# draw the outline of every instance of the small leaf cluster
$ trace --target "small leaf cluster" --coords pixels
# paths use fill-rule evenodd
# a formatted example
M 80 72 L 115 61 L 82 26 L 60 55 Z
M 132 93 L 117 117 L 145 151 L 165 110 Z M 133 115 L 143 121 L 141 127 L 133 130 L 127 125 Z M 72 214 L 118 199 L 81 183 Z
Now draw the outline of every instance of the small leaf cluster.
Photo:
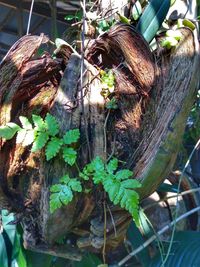
M 98 22 L 97 23 L 97 27 L 96 27 L 99 34 L 103 34 L 103 33 L 108 31 L 116 22 L 116 20 L 114 19 L 107 20 L 103 19 Z
M 112 93 L 113 93 L 115 85 L 115 77 L 113 72 L 110 68 L 110 70 L 100 70 L 100 75 L 101 83 L 102 87 L 101 94 L 104 98 L 106 98 Z
M 80 176 L 83 180 L 89 180 L 91 176 L 95 185 L 102 184 L 105 191 L 107 192 L 110 199 L 115 205 L 119 205 L 130 213 L 135 221 L 138 226 L 139 224 L 139 195 L 134 189 L 141 187 L 141 184 L 137 180 L 130 178 L 133 177 L 133 172 L 127 169 L 118 170 L 118 159 L 115 158 L 111 160 L 106 164 L 104 162 L 100 157 L 96 157 L 91 163 L 85 166 Z
M 177 29 L 178 30 L 173 30 L 169 29 L 171 30 L 166 31 L 166 37 L 162 40 L 161 45 L 161 46 L 167 48 L 165 49 L 170 49 L 177 46 L 179 41 L 181 40 L 182 36 L 181 32 Z
M 59 125 L 55 117 L 54 117 L 48 113 L 44 119 L 40 116 L 32 114 L 32 118 L 33 124 L 25 117 L 21 116 L 19 117 L 22 127 L 14 123 L 8 123 L 4 126 L 0 126 L 0 137 L 4 138 L 9 141 L 17 132 L 16 143 L 22 144 L 22 146 L 27 146 L 32 144 L 31 152 L 37 152 L 45 147 L 45 152 L 46 160 L 48 161 L 55 157 L 62 150 L 62 156 L 65 162 L 71 166 L 75 163 L 77 156 L 76 150 L 72 147 L 70 145 L 77 142 L 80 136 L 80 133 L 78 129 L 73 129 L 66 132 L 61 139 L 58 135 L 60 130 Z
M 50 189 L 51 194 L 50 197 L 50 212 L 52 213 L 56 210 L 63 206 L 68 204 L 72 201 L 73 197 L 73 192 L 82 192 L 82 187 L 80 181 L 76 178 L 70 178 L 69 175 L 64 175 L 64 176 L 60 178 L 60 183 L 58 184 L 52 185 Z

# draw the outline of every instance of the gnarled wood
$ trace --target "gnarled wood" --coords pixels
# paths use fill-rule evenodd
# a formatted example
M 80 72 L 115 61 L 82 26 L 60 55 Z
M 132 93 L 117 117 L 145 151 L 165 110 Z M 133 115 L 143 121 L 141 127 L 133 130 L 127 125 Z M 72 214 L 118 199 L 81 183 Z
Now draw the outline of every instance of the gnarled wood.
M 142 187 L 139 192 L 142 199 L 153 192 L 171 170 L 176 157 L 178 148 L 184 128 L 185 122 L 194 99 L 198 81 L 197 69 L 199 65 L 198 45 L 190 29 L 182 29 L 183 38 L 176 50 L 170 55 L 161 54 L 156 59 L 161 63 L 157 66 L 148 45 L 140 35 L 130 26 L 120 24 L 115 26 L 111 31 L 99 37 L 88 50 L 86 56 L 90 63 L 84 60 L 82 83 L 80 77 L 81 57 L 69 49 L 64 57 L 64 61 L 51 59 L 47 54 L 42 58 L 27 58 L 23 65 L 16 65 L 11 71 L 11 82 L 4 83 L 0 90 L 2 97 L 0 104 L 0 109 L 4 111 L 2 123 L 12 120 L 17 122 L 20 115 L 31 117 L 31 113 L 45 115 L 48 111 L 58 118 L 62 133 L 71 128 L 80 128 L 81 134 L 78 163 L 80 168 L 97 155 L 106 159 L 110 154 L 126 161 L 126 165 L 135 171 L 136 178 L 142 182 Z M 68 236 L 68 242 L 75 242 L 77 251 L 72 250 L 74 259 L 80 259 L 79 249 L 77 247 L 98 252 L 102 249 L 104 230 L 104 212 L 103 208 L 104 194 L 101 188 L 96 188 L 88 182 L 87 187 L 92 191 L 88 194 L 77 194 L 71 203 L 50 214 L 49 209 L 49 187 L 56 182 L 67 172 L 74 178 L 77 174 L 77 170 L 62 163 L 59 157 L 49 162 L 45 161 L 44 152 L 30 153 L 29 148 L 24 148 L 15 144 L 15 140 L 9 141 L 2 140 L 0 153 L 1 159 L 0 167 L 1 179 L 1 206 L 10 208 L 18 213 L 18 217 L 22 219 L 26 246 L 38 251 L 44 247 L 46 252 L 55 255 L 58 248 L 55 244 L 57 239 L 61 236 Z M 106 248 L 110 249 L 115 247 L 122 241 L 130 220 L 130 215 L 125 211 L 111 204 L 107 199 L 106 209 L 108 230 L 107 235 Z M 101 85 L 97 69 L 91 63 L 105 69 L 112 68 L 116 78 L 116 86 L 114 94 L 118 101 L 118 110 L 110 112 L 107 127 L 105 125 L 105 117 L 108 113 L 104 108 L 104 100 L 101 94 Z M 13 62 L 16 58 L 23 57 L 24 50 L 14 50 L 15 46 L 8 56 L 14 53 Z M 10 68 L 10 62 L 6 61 L 1 65 L 1 73 Z M 23 47 L 26 37 L 18 43 Z M 33 51 L 39 46 L 37 41 L 34 47 Z M 100 54 L 103 60 L 98 60 Z M 15 86 L 10 88 L 11 83 Z

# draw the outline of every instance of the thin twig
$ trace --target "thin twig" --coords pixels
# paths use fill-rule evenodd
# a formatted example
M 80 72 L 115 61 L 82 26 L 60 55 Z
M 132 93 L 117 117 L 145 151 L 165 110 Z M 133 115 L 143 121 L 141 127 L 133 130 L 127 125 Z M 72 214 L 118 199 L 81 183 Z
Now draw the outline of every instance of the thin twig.
M 110 208 L 108 204 L 107 203 L 107 207 L 111 218 L 112 224 L 114 229 L 115 237 L 117 237 L 117 234 L 115 222 Z
M 104 152 L 106 156 L 107 154 L 107 133 L 106 132 L 107 128 L 107 124 L 110 113 L 110 109 L 109 108 L 107 115 L 105 119 L 104 128 Z
M 86 127 L 87 123 L 87 119 L 85 115 L 84 102 L 83 89 L 83 85 L 84 69 L 84 65 L 85 47 L 85 33 L 86 27 L 85 29 L 86 17 L 86 2 L 87 1 L 83 0 L 83 2 L 81 2 L 81 6 L 83 11 L 83 15 L 81 37 L 82 44 L 81 47 L 81 62 L 80 79 L 81 97 L 81 102 L 82 112 L 84 120 L 85 125 Z M 91 153 L 89 141 L 88 130 L 85 126 L 85 131 L 85 132 L 87 144 L 88 150 L 89 158 L 91 161 Z
M 104 265 L 106 262 L 106 248 L 107 232 L 107 221 L 106 206 L 106 194 L 104 191 L 104 200 L 103 204 L 104 212 L 104 239 L 102 252 L 103 260 Z
M 152 236 L 145 242 L 143 244 L 133 251 L 119 262 L 117 266 L 121 266 L 130 259 L 141 251 L 154 241 L 157 237 L 157 236 L 162 234 L 168 230 L 169 228 L 173 226 L 178 222 L 183 219 L 200 210 L 200 206 L 199 206 L 187 212 L 176 218 L 177 219 L 171 222 L 171 223 L 167 225 L 157 232 L 157 234 Z
M 159 203 L 169 199 L 177 197 L 177 194 L 173 195 L 167 197 L 163 197 L 165 198 L 159 200 L 155 203 L 153 203 L 143 207 L 143 211 L 144 211 L 152 207 L 157 205 Z M 196 188 L 184 191 L 178 194 L 178 196 L 182 196 L 192 193 L 200 191 L 200 187 L 199 187 L 197 188 Z
M 33 8 L 34 2 L 34 0 L 32 0 L 31 5 L 30 11 L 29 14 L 28 22 L 26 35 L 30 34 L 29 33 L 31 20 Z
M 176 199 L 176 206 L 174 220 L 175 222 L 176 220 L 178 216 L 178 207 L 179 207 L 178 203 L 178 199 L 180 191 L 181 183 L 185 172 L 187 168 L 188 167 L 192 157 L 197 148 L 199 147 L 200 143 L 200 139 L 199 139 L 196 144 L 191 153 L 184 167 L 180 177 L 178 185 L 178 190 L 177 188 L 178 193 Z M 172 230 L 172 233 L 169 246 L 167 252 L 167 254 L 163 262 L 162 263 L 161 267 L 165 267 L 164 266 L 167 261 L 170 254 L 171 249 L 174 237 L 176 227 L 176 223 L 174 223 Z
M 163 228 L 159 231 L 158 232 L 156 236 L 155 234 L 135 250 L 128 255 L 124 258 L 118 263 L 118 266 L 121 266 L 131 258 L 142 250 L 155 240 L 157 237 L 157 235 L 160 235 L 164 233 L 166 231 L 171 227 L 173 226 L 172 235 L 170 240 L 170 244 L 168 250 L 167 255 L 161 266 L 165 266 L 164 265 L 169 256 L 175 231 L 176 223 L 181 220 L 187 217 L 197 211 L 200 210 L 200 207 L 197 207 L 187 212 L 179 217 L 177 217 L 178 213 L 178 211 L 176 208 L 175 218 L 171 223 Z M 185 165 L 181 175 L 180 178 L 178 186 L 178 192 L 177 196 L 176 203 L 178 203 L 178 199 L 180 188 L 181 183 L 183 176 L 184 173 L 187 168 L 194 153 L 199 146 L 200 144 L 200 139 L 199 139 L 192 151 Z

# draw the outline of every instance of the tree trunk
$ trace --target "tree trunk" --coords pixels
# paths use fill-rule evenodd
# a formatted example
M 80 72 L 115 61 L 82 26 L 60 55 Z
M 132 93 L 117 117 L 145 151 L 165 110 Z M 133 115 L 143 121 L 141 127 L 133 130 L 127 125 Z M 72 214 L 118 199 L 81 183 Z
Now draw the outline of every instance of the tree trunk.
M 19 122 L 19 116 L 23 115 L 29 117 L 34 113 L 44 116 L 48 112 L 57 117 L 62 132 L 75 128 L 80 128 L 81 136 L 78 163 L 80 169 L 97 155 L 107 159 L 111 154 L 126 162 L 126 166 L 133 170 L 135 175 L 134 179 L 141 180 L 142 186 L 138 191 L 141 199 L 150 195 L 171 171 L 175 161 L 187 118 L 195 97 L 198 84 L 199 48 L 196 36 L 189 29 L 183 28 L 181 32 L 184 37 L 175 50 L 169 54 L 162 50 L 158 55 L 153 55 L 143 37 L 130 26 L 121 24 L 114 27 L 108 32 L 96 39 L 92 46 L 87 49 L 83 67 L 83 83 L 80 82 L 81 57 L 66 45 L 62 46 L 55 61 L 46 53 L 42 58 L 34 56 L 41 43 L 46 42 L 46 36 L 24 36 L 11 48 L 0 67 L 0 113 L 1 126 L 10 121 Z M 105 195 L 101 188 L 97 188 L 88 183 L 89 193 L 77 194 L 75 198 L 70 204 L 59 209 L 51 215 L 49 211 L 49 189 L 51 185 L 57 183 L 59 178 L 67 172 L 76 177 L 77 170 L 62 163 L 59 157 L 49 163 L 45 161 L 44 152 L 30 153 L 30 148 L 25 148 L 15 144 L 15 140 L 9 141 L 1 140 L 0 153 L 0 168 L 1 180 L 0 203 L 2 208 L 6 208 L 16 212 L 18 220 L 22 221 L 25 247 L 46 253 L 76 260 L 81 260 L 80 248 L 97 252 L 102 251 L 104 231 L 104 212 L 107 212 L 107 232 L 106 249 L 115 248 L 123 239 L 131 218 L 127 212 L 107 201 L 106 211 L 103 207 Z M 99 71 L 94 66 L 104 68 L 112 68 L 116 78 L 115 95 L 118 101 L 118 111 L 105 111 L 105 100 L 101 95 L 102 86 L 99 77 Z M 58 238 L 67 235 L 69 245 L 57 245 Z M 61 71 L 66 64 L 65 72 Z M 60 57 L 64 55 L 64 60 Z

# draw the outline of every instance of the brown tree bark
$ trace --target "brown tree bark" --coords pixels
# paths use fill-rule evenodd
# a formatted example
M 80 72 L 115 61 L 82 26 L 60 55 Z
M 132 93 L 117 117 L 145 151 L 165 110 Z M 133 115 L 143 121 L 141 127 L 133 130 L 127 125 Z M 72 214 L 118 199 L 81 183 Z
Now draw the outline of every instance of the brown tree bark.
M 0 67 L 0 112 L 1 126 L 10 121 L 18 123 L 20 114 L 29 117 L 34 113 L 44 116 L 48 111 L 58 119 L 62 132 L 72 128 L 80 128 L 81 135 L 78 164 L 80 168 L 97 155 L 107 159 L 111 154 L 126 162 L 126 166 L 133 170 L 135 174 L 134 179 L 141 180 L 142 188 L 138 190 L 141 199 L 150 195 L 171 171 L 175 161 L 188 114 L 193 103 L 199 79 L 198 71 L 199 65 L 199 48 L 197 39 L 189 29 L 180 30 L 184 37 L 176 49 L 169 54 L 162 50 L 159 54 L 153 55 L 144 39 L 130 26 L 120 24 L 101 36 L 88 48 L 84 62 L 83 83 L 81 88 L 80 79 L 81 57 L 68 46 L 63 45 L 57 55 L 58 59 L 54 60 L 47 54 L 39 58 L 35 54 L 40 44 L 48 40 L 43 36 L 24 36 L 11 48 Z M 105 196 L 101 188 L 97 188 L 88 183 L 91 192 L 87 194 L 81 193 L 68 205 L 61 208 L 51 215 L 49 211 L 49 189 L 51 185 L 57 183 L 59 178 L 67 172 L 76 177 L 77 171 L 73 168 L 68 167 L 57 158 L 49 163 L 45 161 L 44 152 L 30 153 L 30 148 L 25 148 L 15 144 L 15 139 L 11 141 L 1 140 L 0 153 L 0 174 L 1 180 L 0 203 L 2 208 L 6 208 L 16 212 L 18 220 L 22 222 L 24 233 L 24 242 L 26 247 L 38 251 L 77 260 L 81 259 L 80 248 L 97 252 L 102 251 L 104 231 L 104 212 L 107 213 L 107 232 L 106 249 L 115 248 L 122 240 L 131 219 L 129 214 L 120 208 L 115 206 L 106 198 L 106 212 L 103 206 Z M 116 78 L 115 95 L 118 100 L 118 110 L 110 112 L 109 117 L 105 107 L 105 101 L 101 94 L 101 85 L 97 68 L 112 68 Z M 57 244 L 58 237 L 67 237 L 72 246 Z

